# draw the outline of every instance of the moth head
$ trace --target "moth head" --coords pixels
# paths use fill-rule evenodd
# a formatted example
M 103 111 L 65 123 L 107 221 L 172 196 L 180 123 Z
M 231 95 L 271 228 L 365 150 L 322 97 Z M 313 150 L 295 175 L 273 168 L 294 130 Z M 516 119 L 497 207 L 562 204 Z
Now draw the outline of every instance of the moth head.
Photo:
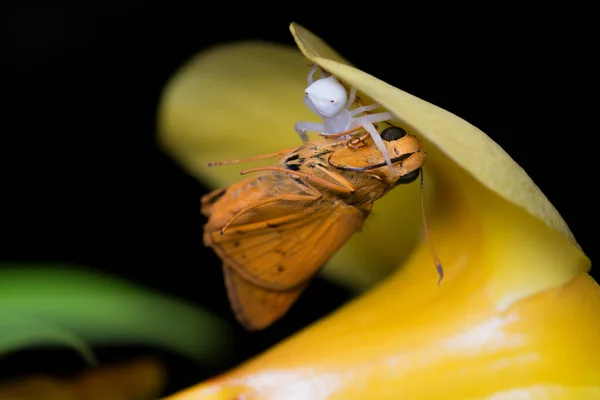
M 392 165 L 387 165 L 379 148 L 375 145 L 370 137 L 366 137 L 359 147 L 341 149 L 330 156 L 329 161 L 330 165 L 340 170 L 360 172 L 371 172 L 390 184 L 404 184 L 413 182 L 419 177 L 420 169 L 424 162 L 425 153 L 422 149 L 420 141 L 413 135 L 409 134 L 402 127 L 391 126 L 381 131 L 381 136 L 391 159 Z

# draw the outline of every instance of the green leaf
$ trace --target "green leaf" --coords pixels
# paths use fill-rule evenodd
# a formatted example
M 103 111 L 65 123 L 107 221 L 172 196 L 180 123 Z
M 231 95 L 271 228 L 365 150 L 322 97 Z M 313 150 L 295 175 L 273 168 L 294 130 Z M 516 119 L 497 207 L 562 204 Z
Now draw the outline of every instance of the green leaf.
M 60 347 L 67 347 L 77 351 L 84 360 L 90 365 L 94 366 L 98 363 L 91 347 L 78 337 L 71 332 L 60 328 L 47 321 L 13 313 L 3 311 L 0 314 L 0 358 L 16 350 L 39 345 L 54 345 Z
M 76 350 L 89 361 L 94 361 L 90 351 L 82 341 L 92 344 L 138 344 L 165 348 L 195 360 L 210 363 L 226 355 L 227 351 L 232 348 L 229 328 L 223 321 L 203 310 L 168 296 L 157 293 L 119 279 L 80 268 L 34 265 L 0 265 L 0 355 L 27 346 L 43 344 L 62 344 Z

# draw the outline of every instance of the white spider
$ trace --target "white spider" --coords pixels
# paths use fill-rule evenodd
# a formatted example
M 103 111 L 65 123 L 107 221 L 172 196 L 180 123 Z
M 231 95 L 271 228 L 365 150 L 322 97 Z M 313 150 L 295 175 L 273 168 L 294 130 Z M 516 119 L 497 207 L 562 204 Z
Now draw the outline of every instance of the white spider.
M 349 97 L 344 87 L 333 75 L 313 81 L 313 76 L 318 67 L 315 63 L 308 75 L 308 86 L 305 90 L 306 95 L 303 100 L 305 104 L 313 113 L 322 118 L 323 123 L 307 122 L 302 121 L 295 124 L 295 129 L 303 141 L 308 141 L 307 131 L 318 132 L 323 136 L 331 135 L 343 132 L 359 127 L 368 132 L 379 149 L 382 153 L 387 164 L 392 165 L 391 160 L 381 136 L 373 124 L 390 120 L 392 116 L 391 112 L 386 112 L 357 116 L 359 114 L 373 110 L 381 106 L 375 104 L 357 107 L 352 110 L 350 108 L 356 100 L 356 89 L 352 86 Z M 344 138 L 350 138 L 347 134 Z

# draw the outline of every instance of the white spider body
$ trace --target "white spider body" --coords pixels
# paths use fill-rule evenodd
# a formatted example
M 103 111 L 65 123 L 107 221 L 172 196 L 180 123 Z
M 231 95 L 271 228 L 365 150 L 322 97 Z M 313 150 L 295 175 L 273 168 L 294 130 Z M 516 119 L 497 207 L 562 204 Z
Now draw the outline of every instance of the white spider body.
M 381 136 L 373 124 L 378 122 L 389 121 L 392 117 L 391 113 L 387 112 L 357 116 L 359 114 L 379 108 L 376 104 L 358 107 L 350 111 L 356 97 L 356 90 L 352 86 L 349 98 L 344 86 L 333 76 L 323 78 L 313 81 L 313 76 L 317 68 L 316 64 L 308 74 L 308 86 L 305 91 L 304 103 L 311 111 L 322 119 L 323 123 L 305 122 L 297 122 L 294 128 L 304 142 L 308 140 L 307 131 L 318 132 L 325 136 L 347 131 L 354 128 L 361 127 L 369 133 L 377 146 L 382 153 L 387 164 L 391 166 L 391 160 Z M 348 139 L 350 135 L 346 135 L 341 138 Z
M 333 133 L 339 132 L 343 132 L 351 129 L 352 120 L 353 120 L 352 116 L 349 110 L 343 109 L 337 114 L 331 117 L 323 117 L 324 132 Z
M 321 115 L 327 118 L 335 117 L 338 113 L 346 108 L 346 103 L 348 99 L 345 87 L 333 76 L 328 76 L 330 77 L 320 79 L 308 86 L 305 90 L 306 96 Z

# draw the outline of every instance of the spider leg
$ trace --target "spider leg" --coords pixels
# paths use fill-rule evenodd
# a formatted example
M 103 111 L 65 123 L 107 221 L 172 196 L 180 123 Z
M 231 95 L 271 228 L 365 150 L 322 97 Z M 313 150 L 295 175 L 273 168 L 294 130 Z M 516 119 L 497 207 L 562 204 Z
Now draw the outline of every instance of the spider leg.
M 371 136 L 377 147 L 381 151 L 387 165 L 390 166 L 392 165 L 391 160 L 384 143 L 379 133 L 371 122 L 363 122 L 361 125 Z
M 375 109 L 381 107 L 377 104 L 371 104 L 373 105 L 361 106 L 356 108 L 350 111 L 350 115 L 354 117 L 355 116 L 358 114 L 365 112 L 371 111 Z
M 349 139 L 350 137 L 349 135 L 358 131 L 362 130 L 362 126 L 357 126 L 357 127 L 347 130 L 339 132 L 333 133 L 320 133 L 320 135 L 329 138 L 336 138 L 345 137 L 345 139 Z
M 390 157 L 384 142 L 379 133 L 373 124 L 379 122 L 387 121 L 392 118 L 391 113 L 387 112 L 383 112 L 385 113 L 372 114 L 357 118 L 352 125 L 355 126 L 362 126 L 371 136 L 376 145 L 381 152 L 387 165 L 390 166 L 392 165 Z
M 363 122 L 368 122 L 373 124 L 390 120 L 394 117 L 390 112 L 383 112 L 381 113 L 371 114 L 363 116 L 357 118 L 353 121 L 352 126 L 362 125 Z M 365 106 L 368 107 L 370 106 Z
M 308 86 L 312 85 L 312 84 L 314 81 L 314 75 L 317 70 L 319 68 L 317 64 L 313 64 L 313 66 L 309 73 L 307 77 L 307 80 Z
M 308 131 L 322 133 L 325 129 L 324 125 L 319 123 L 302 121 L 295 124 L 295 129 L 298 134 L 302 140 L 304 142 L 308 141 L 308 137 L 307 133 Z
M 353 86 L 352 85 L 350 92 L 348 100 L 345 106 L 346 109 L 349 109 L 355 101 L 356 99 L 356 88 Z

